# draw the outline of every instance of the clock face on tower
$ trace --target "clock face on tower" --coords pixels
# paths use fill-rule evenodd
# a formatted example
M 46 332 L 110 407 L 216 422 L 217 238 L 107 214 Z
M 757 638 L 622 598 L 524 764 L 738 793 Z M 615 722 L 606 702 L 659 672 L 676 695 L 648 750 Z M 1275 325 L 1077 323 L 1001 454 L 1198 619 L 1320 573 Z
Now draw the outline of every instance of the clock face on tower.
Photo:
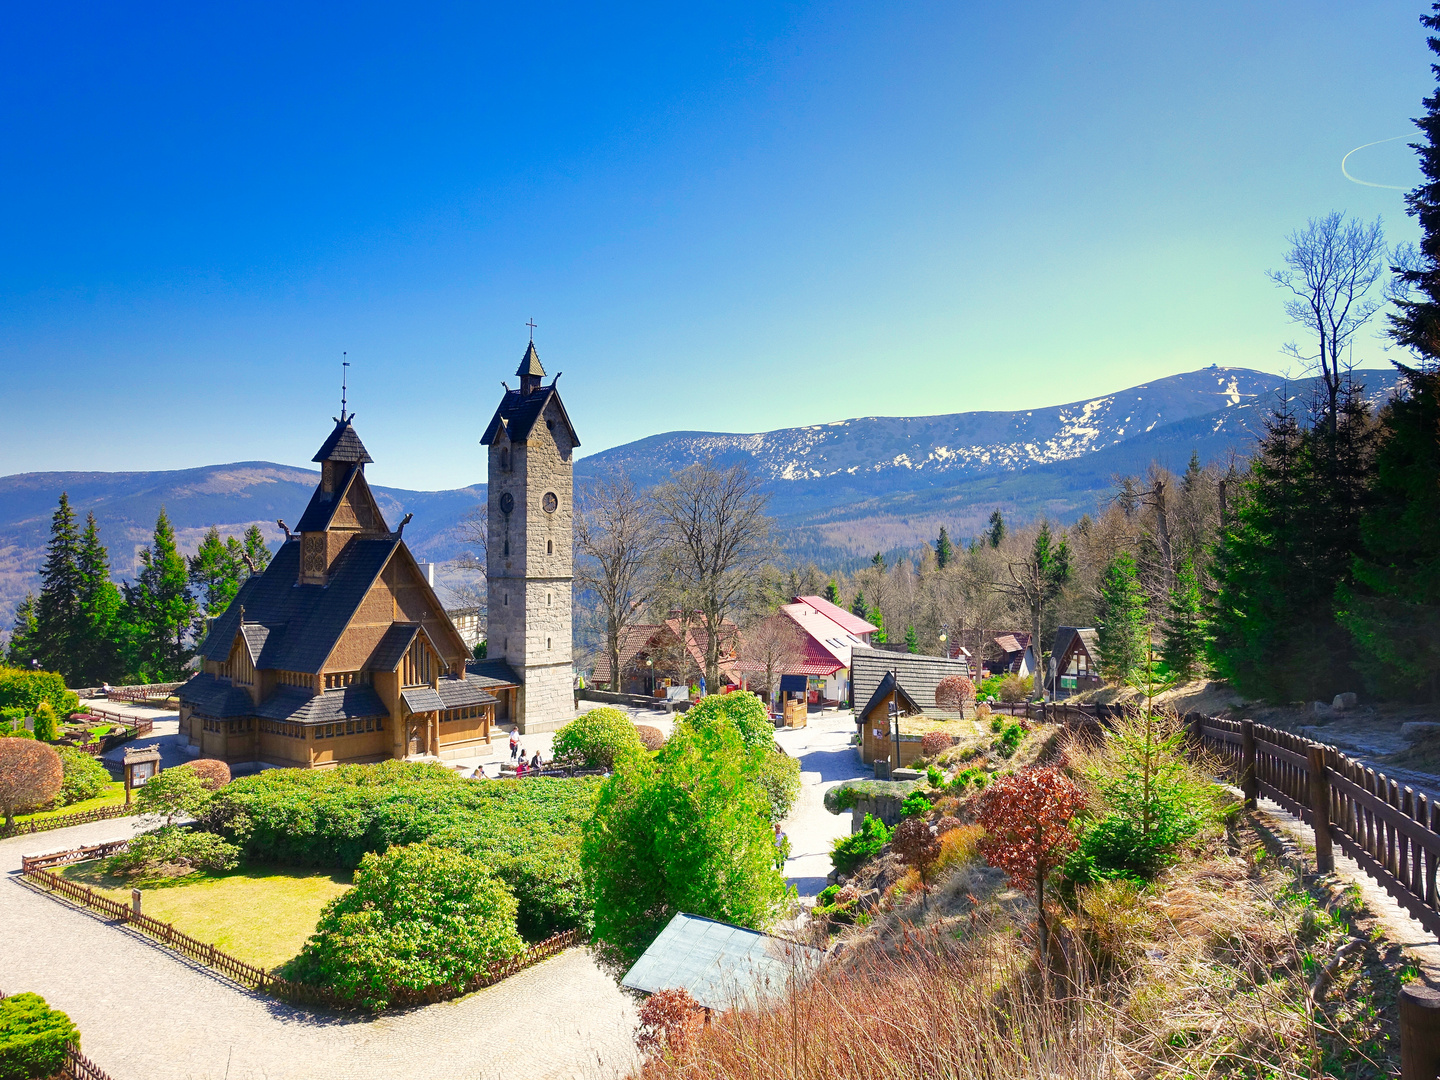
M 499 505 L 502 513 L 507 514 L 511 513 L 514 507 L 514 498 L 511 493 L 505 492 L 500 496 Z
M 558 506 L 558 500 L 557 495 L 553 492 L 547 492 L 543 498 L 543 507 L 546 513 L 554 513 Z

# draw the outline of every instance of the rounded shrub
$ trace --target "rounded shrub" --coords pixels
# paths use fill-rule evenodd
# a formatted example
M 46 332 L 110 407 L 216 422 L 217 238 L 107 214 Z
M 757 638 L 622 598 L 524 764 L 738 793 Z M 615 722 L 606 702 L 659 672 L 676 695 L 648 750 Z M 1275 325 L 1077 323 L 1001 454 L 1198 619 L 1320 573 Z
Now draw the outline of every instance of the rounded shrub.
M 608 769 L 612 768 L 617 755 L 627 749 L 639 749 L 642 744 L 636 726 L 625 713 L 613 708 L 600 707 L 583 714 L 560 729 L 554 738 L 553 753 L 556 758 L 574 755 L 583 760 L 587 766 Z
M 0 739 L 0 811 L 9 823 L 15 815 L 50 804 L 61 791 L 63 783 L 63 768 L 60 756 L 53 747 L 39 741 L 14 738 Z
M 61 759 L 63 775 L 61 792 L 55 799 L 57 806 L 71 805 L 99 796 L 111 781 L 108 771 L 91 755 L 72 747 L 60 746 L 55 748 Z
M 49 1007 L 40 995 L 33 993 L 20 993 L 0 1001 L 0 1080 L 31 1080 L 59 1075 L 64 1065 L 66 1043 L 80 1044 L 80 1033 L 67 1014 Z
M 440 991 L 460 992 L 472 979 L 525 948 L 515 926 L 516 900 L 480 858 L 427 844 L 412 844 L 362 858 L 351 889 L 325 906 L 315 931 L 300 955 L 285 967 L 287 978 L 328 987 L 357 1003 L 379 1011 L 392 1004 L 431 999 Z
M 659 729 L 649 725 L 636 725 L 636 732 L 644 749 L 648 751 L 657 751 L 664 745 L 665 736 Z
M 682 722 L 697 730 L 720 724 L 733 724 L 739 731 L 747 749 L 768 749 L 774 746 L 774 725 L 760 698 L 753 693 L 742 691 L 726 694 L 707 695 L 685 713 Z
M 921 756 L 926 758 L 933 757 L 953 745 L 953 738 L 948 734 L 941 731 L 933 731 L 925 734 L 921 740 Z
M 201 758 L 180 767 L 190 770 L 201 777 L 211 791 L 216 791 L 230 782 L 231 774 L 229 767 L 225 762 L 215 759 L 205 759 Z
M 937 685 L 934 696 L 937 707 L 947 710 L 960 711 L 966 702 L 976 700 L 976 687 L 972 680 L 965 676 L 953 675 L 941 679 Z

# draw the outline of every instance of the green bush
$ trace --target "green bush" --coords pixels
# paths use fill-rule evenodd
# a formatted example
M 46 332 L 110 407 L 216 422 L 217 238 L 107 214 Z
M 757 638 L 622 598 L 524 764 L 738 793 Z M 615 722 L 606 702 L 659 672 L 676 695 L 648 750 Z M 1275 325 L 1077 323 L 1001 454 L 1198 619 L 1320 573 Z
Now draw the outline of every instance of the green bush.
M 770 802 L 758 779 L 771 751 L 749 748 L 733 723 L 681 724 L 658 754 L 632 753 L 617 760 L 615 772 L 601 788 L 592 820 L 586 823 L 582 864 L 594 903 L 594 937 L 616 960 L 634 961 L 676 913 L 682 911 L 755 929 L 766 929 L 793 895 L 781 872 Z
M 943 786 L 944 782 L 944 774 L 941 769 L 933 764 L 927 767 L 927 781 L 932 788 L 939 788 Z
M 850 874 L 863 863 L 878 854 L 890 838 L 890 831 L 883 822 L 867 814 L 860 831 L 833 841 L 831 859 L 836 870 L 844 874 Z
M 43 742 L 53 742 L 59 735 L 59 721 L 54 708 L 50 702 L 46 700 L 40 702 L 35 711 L 33 733 L 34 738 Z
M 55 748 L 60 755 L 64 776 L 61 793 L 54 802 L 58 806 L 72 805 L 99 796 L 111 781 L 109 772 L 92 756 L 73 747 L 59 746 Z
M 165 826 L 155 831 L 142 834 L 131 839 L 128 851 L 110 857 L 106 862 L 106 871 L 114 876 L 141 877 L 176 871 L 187 872 L 198 869 L 222 871 L 233 869 L 238 863 L 239 848 L 216 834 L 174 826 Z
M 1018 721 L 1002 725 L 998 738 L 994 742 L 994 748 L 1004 757 L 1012 757 L 1024 737 L 1024 727 Z
M 419 997 L 442 987 L 456 992 L 491 966 L 524 950 L 515 926 L 516 900 L 480 858 L 425 843 L 395 847 L 383 854 L 368 854 L 361 860 L 352 888 L 325 906 L 312 937 L 283 971 L 288 978 L 314 985 L 322 985 L 374 1010 L 383 1009 L 398 997 Z
M 137 806 L 144 813 L 166 817 L 167 825 L 180 816 L 197 816 L 203 813 L 213 794 L 205 776 L 191 769 L 181 766 L 160 771 L 141 786 L 135 796 Z
M 924 793 L 917 791 L 904 799 L 901 805 L 901 814 L 905 817 L 922 817 L 928 814 L 931 808 L 931 802 Z
M 580 840 L 584 823 L 591 815 L 601 778 L 500 780 L 467 780 L 438 765 L 387 761 L 372 765 L 344 765 L 326 771 L 279 769 L 236 779 L 215 794 L 202 814 L 207 824 L 241 845 L 247 858 L 295 866 L 355 868 L 366 854 L 422 842 L 455 849 L 485 860 L 519 902 L 518 927 L 525 939 L 536 942 L 557 931 L 588 926 L 591 907 L 584 890 L 580 861 Z
M 706 696 L 684 714 L 681 723 L 696 729 L 709 727 L 718 723 L 729 723 L 737 727 L 747 749 L 771 749 L 774 745 L 774 725 L 760 698 L 753 693 L 742 691 L 725 694 L 714 694 Z
M 80 1034 L 66 1013 L 49 1008 L 44 999 L 36 993 L 20 993 L 0 1001 L 0 1080 L 37 1080 L 58 1075 L 64 1064 L 66 1043 L 80 1044 Z
M 641 746 L 639 735 L 629 716 L 614 708 L 600 707 L 583 714 L 559 729 L 553 740 L 553 754 L 557 757 L 579 757 L 590 767 L 611 769 L 618 755 Z
M 761 760 L 756 780 L 769 802 L 771 824 L 779 824 L 787 817 L 800 791 L 800 764 L 798 760 L 778 751 L 765 753 Z
M 0 667 L 0 708 L 8 707 L 21 709 L 26 716 L 34 715 L 42 702 L 49 702 L 57 717 L 67 717 L 79 707 L 78 695 L 66 688 L 63 677 L 58 673 L 42 671 L 32 671 L 8 667 Z
M 962 795 L 973 785 L 979 790 L 983 790 L 989 782 L 989 773 L 982 768 L 972 767 L 961 771 L 947 784 L 947 791 L 956 795 Z

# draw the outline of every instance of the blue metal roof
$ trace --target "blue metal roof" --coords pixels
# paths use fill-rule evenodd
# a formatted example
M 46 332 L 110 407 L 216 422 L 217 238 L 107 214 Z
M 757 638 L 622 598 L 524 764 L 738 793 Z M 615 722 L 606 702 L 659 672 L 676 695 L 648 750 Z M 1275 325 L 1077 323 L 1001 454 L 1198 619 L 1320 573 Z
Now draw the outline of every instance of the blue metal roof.
M 794 979 L 808 979 L 824 959 L 825 951 L 726 923 L 678 912 L 621 981 L 623 986 L 647 993 L 673 988 L 685 988 L 700 1005 L 713 1009 L 726 1009 L 782 993 Z

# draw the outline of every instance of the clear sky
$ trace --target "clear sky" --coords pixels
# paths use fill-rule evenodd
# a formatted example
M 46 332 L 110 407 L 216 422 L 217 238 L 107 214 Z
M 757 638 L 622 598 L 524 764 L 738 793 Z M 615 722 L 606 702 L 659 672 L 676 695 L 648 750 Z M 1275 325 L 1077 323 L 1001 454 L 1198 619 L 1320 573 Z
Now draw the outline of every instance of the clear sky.
M 1333 208 L 1385 220 L 1392 239 L 1414 238 L 1399 191 L 1346 181 L 1339 159 L 1359 144 L 1405 135 L 1433 83 L 1416 2 L 762 3 L 719 4 L 285 5 L 11 5 L 0 57 L 0 471 L 174 468 L 251 459 L 307 464 L 337 409 L 341 351 L 351 358 L 351 399 L 378 483 L 433 490 L 483 479 L 478 438 L 524 349 L 530 317 L 546 369 L 555 372 L 587 452 L 672 428 L 753 431 L 860 416 L 1023 408 L 1074 400 L 1212 363 L 1285 371 L 1280 345 L 1293 336 L 1265 269 L 1280 264 L 1288 231 Z M 1354 154 L 1350 172 L 1374 183 L 1409 186 L 1418 175 L 1402 140 Z M 1355 359 L 1383 364 L 1381 343 L 1366 339 Z

